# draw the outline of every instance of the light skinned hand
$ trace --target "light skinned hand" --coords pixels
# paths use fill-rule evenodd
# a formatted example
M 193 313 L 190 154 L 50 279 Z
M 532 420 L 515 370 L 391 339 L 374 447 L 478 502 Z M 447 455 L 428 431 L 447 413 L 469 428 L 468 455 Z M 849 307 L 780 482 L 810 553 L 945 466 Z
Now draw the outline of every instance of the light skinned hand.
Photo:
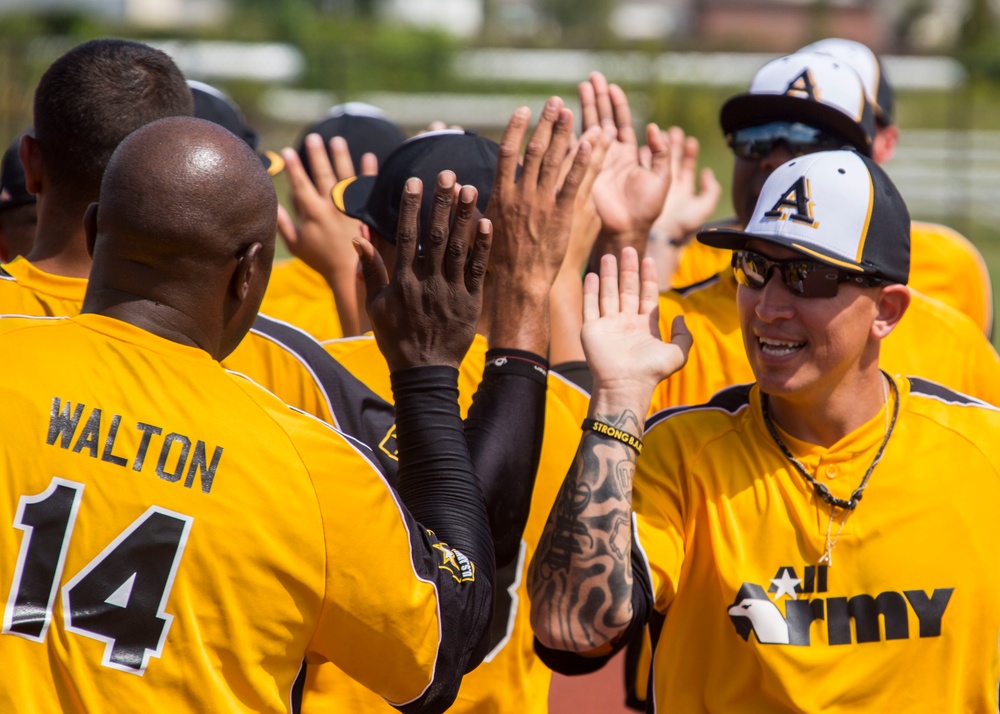
M 582 337 L 585 354 L 594 380 L 594 395 L 601 393 L 608 402 L 616 402 L 634 409 L 637 405 L 644 415 L 657 384 L 684 366 L 692 345 L 692 338 L 681 317 L 674 320 L 670 342 L 660 340 L 658 325 L 658 291 L 656 271 L 652 259 L 646 259 L 640 264 L 635 249 L 625 248 L 622 253 L 620 271 L 615 256 L 606 255 L 601 258 L 600 276 L 591 273 L 587 275 L 584 286 L 584 322 Z

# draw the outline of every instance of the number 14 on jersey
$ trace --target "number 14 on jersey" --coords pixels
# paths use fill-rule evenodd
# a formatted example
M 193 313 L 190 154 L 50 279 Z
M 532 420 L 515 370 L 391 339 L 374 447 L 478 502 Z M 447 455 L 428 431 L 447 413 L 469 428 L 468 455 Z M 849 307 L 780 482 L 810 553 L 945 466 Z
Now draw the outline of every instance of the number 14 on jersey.
M 102 665 L 142 676 L 151 657 L 160 657 L 173 616 L 164 611 L 193 521 L 190 517 L 152 505 L 62 587 L 62 608 L 65 630 L 105 642 Z M 53 608 L 85 485 L 54 476 L 45 492 L 21 497 L 13 525 L 24 532 L 14 577 L 5 605 L 2 633 L 44 643 L 53 615 Z

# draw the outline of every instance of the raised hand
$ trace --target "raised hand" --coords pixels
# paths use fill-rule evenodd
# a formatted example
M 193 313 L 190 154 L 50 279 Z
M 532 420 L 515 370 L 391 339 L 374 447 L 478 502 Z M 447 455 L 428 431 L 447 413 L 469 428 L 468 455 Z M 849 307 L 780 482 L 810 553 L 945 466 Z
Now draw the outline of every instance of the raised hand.
M 622 254 L 620 275 L 615 257 L 607 254 L 602 258 L 599 277 L 592 273 L 587 275 L 584 287 L 584 324 L 582 334 L 583 346 L 594 381 L 592 406 L 601 399 L 600 411 L 629 409 L 640 415 L 645 415 L 655 388 L 658 383 L 683 367 L 693 342 L 680 316 L 674 320 L 670 343 L 660 340 L 658 326 L 658 292 L 656 272 L 652 259 L 645 259 L 640 266 L 636 250 L 626 247 Z
M 323 276 L 331 288 L 345 335 L 358 333 L 357 302 L 355 284 L 358 259 L 351 242 L 359 233 L 359 222 L 339 211 L 332 202 L 331 190 L 338 181 L 356 175 L 344 138 L 334 137 L 330 143 L 333 165 L 318 134 L 309 134 L 304 141 L 314 177 L 310 180 L 297 153 L 288 147 L 282 151 L 298 224 L 279 206 L 278 229 L 290 252 Z M 366 154 L 363 160 L 362 175 L 374 175 L 378 169 L 374 154 Z
M 573 148 L 573 116 L 557 96 L 548 100 L 527 145 L 523 165 L 518 176 L 518 157 L 528 129 L 530 112 L 526 106 L 515 111 L 501 140 L 496 177 L 486 214 L 494 224 L 494 241 L 491 259 L 491 275 L 499 295 L 493 302 L 490 331 L 490 346 L 522 349 L 545 356 L 548 348 L 548 306 L 549 292 L 564 259 L 573 221 L 574 206 L 580 184 L 585 178 L 592 151 L 590 139 L 579 141 L 570 166 L 563 177 L 563 167 Z
M 682 128 L 674 126 L 665 133 L 670 153 L 671 173 L 671 183 L 660 215 L 655 222 L 653 228 L 654 233 L 660 233 L 673 242 L 685 242 L 693 237 L 695 231 L 707 222 L 714 212 L 722 195 L 722 187 L 711 168 L 705 167 L 699 174 L 697 167 L 700 148 L 697 138 L 686 135 Z
M 592 126 L 614 127 L 617 133 L 594 189 L 595 206 L 602 223 L 599 250 L 616 254 L 627 244 L 640 251 L 644 250 L 651 226 L 662 210 L 670 183 L 669 148 L 656 124 L 646 125 L 646 141 L 651 159 L 647 167 L 640 161 L 639 148 L 626 95 L 618 85 L 608 83 L 602 74 L 594 72 L 587 81 L 579 85 L 584 131 Z
M 419 179 L 409 178 L 403 193 L 396 239 L 397 251 L 394 273 L 390 281 L 384 264 L 369 242 L 356 238 L 354 245 L 361 262 L 367 293 L 367 308 L 378 345 L 392 371 L 425 365 L 459 366 L 474 337 L 482 305 L 482 294 L 492 238 L 492 225 L 488 219 L 474 219 L 477 190 L 472 186 L 462 186 L 455 203 L 455 173 L 445 170 L 438 177 L 432 212 L 421 242 L 419 216 L 423 188 Z

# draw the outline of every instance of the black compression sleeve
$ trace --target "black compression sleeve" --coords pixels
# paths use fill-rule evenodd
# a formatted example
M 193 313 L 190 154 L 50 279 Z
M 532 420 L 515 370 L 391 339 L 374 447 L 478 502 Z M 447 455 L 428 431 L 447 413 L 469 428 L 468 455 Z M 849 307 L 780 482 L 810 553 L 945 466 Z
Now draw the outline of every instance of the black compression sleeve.
M 543 438 L 548 365 L 546 360 L 532 353 L 513 349 L 495 349 L 487 352 L 484 374 L 465 422 L 465 429 L 472 458 L 488 507 L 498 570 L 511 562 L 518 556 L 520 540 L 528 517 Z
M 471 559 L 490 584 L 495 583 L 495 561 L 486 505 L 475 475 L 466 442 L 458 405 L 457 369 L 440 366 L 425 366 L 396 371 L 391 374 L 396 416 L 396 439 L 399 458 L 398 491 L 403 502 L 419 523 Z

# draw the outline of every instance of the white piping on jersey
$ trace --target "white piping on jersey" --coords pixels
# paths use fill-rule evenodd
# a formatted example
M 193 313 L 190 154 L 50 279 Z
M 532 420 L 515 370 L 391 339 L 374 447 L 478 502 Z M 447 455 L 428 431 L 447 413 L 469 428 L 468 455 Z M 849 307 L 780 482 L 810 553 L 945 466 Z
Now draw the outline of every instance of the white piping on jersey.
M 379 479 L 393 500 L 403 528 L 406 534 L 409 559 L 412 571 L 417 580 L 427 583 L 434 589 L 438 631 L 438 637 L 431 677 L 427 684 L 419 694 L 409 701 L 398 703 L 389 702 L 394 706 L 403 706 L 419 699 L 425 694 L 435 681 L 436 671 L 443 639 L 441 598 L 437 583 L 421 576 L 413 562 L 414 555 L 412 537 L 404 512 L 408 513 L 399 500 L 397 494 L 374 461 L 367 455 L 371 453 L 369 448 L 361 442 L 319 418 L 293 406 L 284 404 L 291 410 L 305 416 L 341 436 L 369 465 L 372 471 Z M 233 370 L 225 370 L 231 374 L 245 379 L 252 384 L 270 394 L 268 390 L 247 376 Z M 418 527 L 423 527 L 413 518 Z M 318 503 L 320 497 L 316 494 Z
M 289 345 L 274 337 L 252 327 L 249 331 L 262 337 L 282 347 L 298 361 L 309 373 L 322 395 L 335 426 L 339 428 L 337 421 L 337 416 L 329 396 L 321 381 L 308 362 L 302 355 Z M 263 316 L 271 321 L 292 329 L 310 340 L 314 340 L 311 335 L 291 324 L 264 314 Z
M 547 373 L 549 377 L 555 377 L 561 382 L 588 398 L 592 395 L 574 382 L 556 372 L 549 370 Z
M 749 401 L 739 404 L 734 410 L 715 404 L 711 404 L 711 400 L 726 391 L 750 386 L 755 383 L 745 383 L 728 386 L 715 393 L 708 402 L 696 405 L 683 405 L 665 408 L 656 412 L 647 419 L 644 435 L 655 425 L 678 414 L 696 411 L 720 411 L 732 415 L 737 414 L 744 409 L 750 406 Z

